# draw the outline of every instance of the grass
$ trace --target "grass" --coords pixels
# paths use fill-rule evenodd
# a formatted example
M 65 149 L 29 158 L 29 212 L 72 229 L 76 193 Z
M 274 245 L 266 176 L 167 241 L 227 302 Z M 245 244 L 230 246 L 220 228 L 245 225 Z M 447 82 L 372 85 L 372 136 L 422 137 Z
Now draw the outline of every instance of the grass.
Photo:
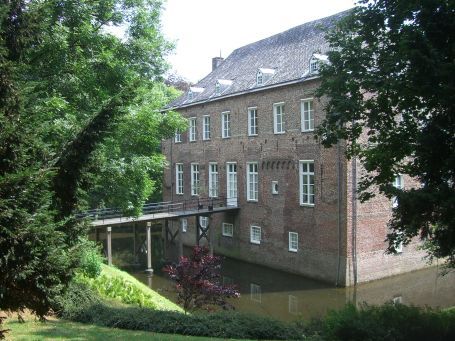
M 183 312 L 183 309 L 179 306 L 156 292 L 129 274 L 114 267 L 111 267 L 103 264 L 101 273 L 109 277 L 119 277 L 130 282 L 146 294 L 151 296 L 155 305 L 157 310 L 174 311 Z
M 153 332 L 123 330 L 73 322 L 51 318 L 46 322 L 35 321 L 34 317 L 30 316 L 25 316 L 25 323 L 20 323 L 15 319 L 11 317 L 6 320 L 5 328 L 12 330 L 7 335 L 7 340 L 101 340 L 105 340 L 109 339 L 116 340 L 209 340 L 217 340 L 212 338 L 152 333 Z

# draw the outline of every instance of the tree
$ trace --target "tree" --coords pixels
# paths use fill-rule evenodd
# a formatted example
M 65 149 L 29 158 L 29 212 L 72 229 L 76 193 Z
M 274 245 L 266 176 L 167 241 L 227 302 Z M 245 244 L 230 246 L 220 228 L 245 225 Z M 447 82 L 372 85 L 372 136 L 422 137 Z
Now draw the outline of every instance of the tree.
M 178 300 L 183 306 L 185 312 L 193 311 L 199 309 L 204 308 L 208 309 L 212 306 L 220 306 L 226 309 L 231 307 L 226 300 L 229 298 L 236 298 L 240 296 L 239 292 L 231 285 L 223 285 L 219 283 L 220 275 L 221 261 L 219 257 L 209 255 L 208 248 L 196 246 L 193 250 L 191 257 L 181 257 L 178 264 L 165 267 L 164 271 L 168 274 L 171 279 L 176 282 L 176 287 L 178 294 Z
M 340 138 L 347 141 L 347 156 L 358 158 L 368 173 L 359 180 L 360 200 L 365 201 L 374 196 L 376 191 L 390 198 L 396 197 L 398 202 L 390 222 L 391 232 L 388 236 L 390 252 L 394 252 L 394 245 L 402 241 L 405 245 L 416 235 L 425 240 L 425 246 L 431 257 L 447 258 L 447 265 L 455 267 L 455 103 L 453 95 L 455 88 L 455 3 L 451 0 L 414 1 L 409 0 L 362 0 L 356 8 L 327 35 L 331 48 L 329 55 L 330 63 L 321 67 L 321 85 L 317 94 L 328 98 L 326 119 L 318 129 L 318 134 L 325 146 L 333 146 Z M 421 183 L 414 188 L 397 189 L 391 183 L 397 174 L 408 175 Z
M 85 244 L 87 225 L 74 219 L 74 211 L 81 207 L 81 199 L 86 199 L 99 170 L 112 159 L 97 160 L 96 154 L 108 145 L 118 146 L 108 140 L 122 134 L 126 138 L 127 117 L 142 117 L 150 113 L 155 126 L 149 134 L 156 134 L 155 139 L 170 136 L 182 121 L 176 114 L 163 115 L 155 113 L 156 106 L 173 94 L 160 85 L 166 66 L 163 58 L 171 46 L 165 42 L 159 31 L 160 0 L 70 1 L 45 0 L 41 1 L 11 0 L 0 2 L 0 309 L 21 310 L 28 308 L 42 318 L 50 309 L 56 296 L 62 293 L 78 265 Z M 128 26 L 123 40 L 108 33 L 106 28 L 115 25 Z M 153 157 L 156 150 L 143 150 L 143 154 Z M 117 158 L 127 158 L 119 152 Z M 153 95 L 157 100 L 151 104 Z

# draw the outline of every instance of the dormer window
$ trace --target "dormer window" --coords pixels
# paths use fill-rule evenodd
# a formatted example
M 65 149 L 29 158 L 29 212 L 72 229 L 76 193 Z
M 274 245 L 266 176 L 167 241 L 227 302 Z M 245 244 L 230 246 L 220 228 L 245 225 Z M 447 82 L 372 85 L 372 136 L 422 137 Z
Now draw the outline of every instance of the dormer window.
M 216 81 L 215 88 L 215 96 L 219 96 L 220 95 L 228 89 L 232 84 L 233 83 L 232 80 L 220 79 Z
M 187 94 L 187 100 L 190 101 L 194 100 L 196 96 L 204 91 L 204 88 L 196 87 L 190 87 L 190 88 Z
M 313 57 L 310 61 L 310 66 L 309 64 L 310 69 L 310 73 L 313 74 L 318 73 L 319 69 L 319 60 Z
M 256 86 L 259 86 L 264 85 L 271 79 L 275 72 L 275 70 L 273 69 L 259 68 L 256 75 Z
M 263 83 L 263 74 L 260 69 L 259 71 L 258 69 L 257 76 L 257 85 L 262 85 Z
M 328 63 L 328 56 L 326 55 L 315 53 L 314 53 L 311 58 L 309 62 L 309 66 L 308 73 L 310 75 L 318 74 L 321 63 Z

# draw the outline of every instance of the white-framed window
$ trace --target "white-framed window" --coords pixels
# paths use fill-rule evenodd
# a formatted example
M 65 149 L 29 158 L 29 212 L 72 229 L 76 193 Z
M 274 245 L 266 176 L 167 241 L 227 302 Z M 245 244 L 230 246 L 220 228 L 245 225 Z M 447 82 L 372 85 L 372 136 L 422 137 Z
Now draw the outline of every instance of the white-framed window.
M 174 138 L 174 142 L 177 143 L 178 143 L 182 142 L 181 132 L 178 130 L 176 130 Z
M 258 163 L 256 162 L 248 162 L 247 165 L 247 200 L 250 201 L 258 201 Z
M 274 133 L 277 134 L 282 134 L 285 132 L 284 125 L 284 103 L 277 103 L 273 104 L 273 109 L 274 129 Z
M 404 180 L 403 175 L 399 174 L 397 174 L 393 182 L 393 186 L 398 189 L 402 190 L 404 187 Z M 394 208 L 398 207 L 398 201 L 396 197 L 392 197 L 392 207 Z
M 298 233 L 294 232 L 289 232 L 289 251 L 293 252 L 297 252 L 298 250 Z
M 254 136 L 258 135 L 258 125 L 257 127 L 258 121 L 257 108 L 255 107 L 250 107 L 252 108 L 248 108 L 248 135 L 250 136 Z
M 205 115 L 203 118 L 203 140 L 210 140 L 211 136 L 210 125 L 210 117 L 209 115 Z
M 230 119 L 230 112 L 228 111 L 222 113 L 222 128 L 221 126 L 222 132 L 222 138 L 228 138 L 231 136 Z
M 184 164 L 178 163 L 176 165 L 176 194 L 181 195 L 183 195 L 183 165 Z
M 225 236 L 229 237 L 233 237 L 233 224 L 229 223 L 222 223 L 222 235 Z
M 214 197 L 218 197 L 218 182 L 219 184 L 218 177 L 218 167 L 217 163 L 209 163 L 209 197 L 213 198 Z
M 261 303 L 262 299 L 261 300 L 262 293 L 261 286 L 257 284 L 253 283 L 250 283 L 250 299 L 253 301 Z
M 301 131 L 304 132 L 313 131 L 314 129 L 314 116 L 313 103 L 313 99 L 311 98 L 307 98 L 309 99 L 303 99 L 301 102 Z
M 256 82 L 258 86 L 263 84 L 263 74 L 261 70 L 258 70 L 256 78 Z
M 278 181 L 272 181 L 272 194 L 277 194 L 279 193 L 278 188 Z
M 196 117 L 193 117 L 189 119 L 189 142 L 196 141 L 197 130 L 196 127 Z
M 298 299 L 296 296 L 292 295 L 288 295 L 288 309 L 289 313 L 293 314 L 297 314 L 298 312 Z
M 314 160 L 299 160 L 300 186 L 300 205 L 305 205 L 314 206 L 315 200 L 315 196 L 314 191 L 315 187 L 314 180 Z
M 215 95 L 220 95 L 221 93 L 221 84 L 218 82 L 216 82 L 215 87 Z
M 311 74 L 318 73 L 319 69 L 319 61 L 318 59 L 313 57 L 314 58 L 311 58 L 309 67 L 309 71 Z
M 180 223 L 181 221 L 181 228 L 182 232 L 187 232 L 188 225 L 188 221 L 187 218 L 181 218 Z
M 190 101 L 193 100 L 194 96 L 193 91 L 191 90 L 189 90 L 187 95 L 187 99 Z
M 392 298 L 392 302 L 394 305 L 398 304 L 402 304 L 403 302 L 402 296 L 396 296 Z
M 199 171 L 199 164 L 197 163 L 192 163 L 191 166 L 191 195 L 199 195 L 200 184 Z
M 261 227 L 257 226 L 251 226 L 250 229 L 250 242 L 254 244 L 260 244 L 261 242 Z

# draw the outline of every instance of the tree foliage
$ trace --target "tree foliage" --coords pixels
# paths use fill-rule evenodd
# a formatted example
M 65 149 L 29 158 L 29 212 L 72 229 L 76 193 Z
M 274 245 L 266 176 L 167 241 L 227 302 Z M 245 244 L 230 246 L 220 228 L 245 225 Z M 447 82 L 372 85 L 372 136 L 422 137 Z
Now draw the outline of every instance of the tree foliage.
M 91 190 L 103 181 L 103 170 L 118 159 L 131 168 L 140 158 L 145 165 L 141 171 L 142 179 L 132 178 L 139 183 L 147 181 L 164 164 L 157 154 L 160 139 L 171 135 L 183 122 L 177 114 L 160 114 L 155 111 L 176 93 L 160 84 L 162 75 L 166 68 L 164 56 L 171 47 L 161 36 L 159 18 L 162 3 L 157 0 L 99 0 L 69 1 L 43 0 L 37 1 L 12 0 L 0 2 L 0 309 L 22 310 L 27 307 L 42 317 L 49 311 L 55 297 L 60 294 L 73 275 L 85 246 L 86 225 L 73 219 L 72 213 L 93 196 Z M 109 33 L 109 29 L 116 26 L 127 27 L 122 39 Z M 150 189 L 137 195 L 138 207 L 150 193 Z M 130 187 L 130 183 L 125 180 L 116 186 Z M 143 190 L 138 186 L 131 192 Z M 139 143 L 142 149 L 135 151 Z
M 364 201 L 374 196 L 376 190 L 390 198 L 396 197 L 399 205 L 394 210 L 390 226 L 393 230 L 388 236 L 390 253 L 394 251 L 394 246 L 402 240 L 405 244 L 417 235 L 426 240 L 426 246 L 431 256 L 446 257 L 449 265 L 455 266 L 455 100 L 455 3 L 451 0 L 414 1 L 410 0 L 362 0 L 349 16 L 340 22 L 337 28 L 328 34 L 331 50 L 329 57 L 330 63 L 321 68 L 322 83 L 319 90 L 319 96 L 328 96 L 327 117 L 317 132 L 325 146 L 332 146 L 340 139 L 346 140 L 348 157 L 357 156 L 368 173 L 361 178 L 359 185 L 360 199 Z M 391 185 L 396 174 L 407 175 L 419 182 L 420 186 L 398 189 Z
M 226 309 L 230 307 L 227 301 L 228 298 L 236 298 L 240 296 L 239 292 L 231 285 L 223 285 L 219 282 L 220 276 L 221 261 L 219 257 L 209 255 L 208 248 L 196 246 L 193 250 L 192 254 L 189 258 L 185 256 L 181 257 L 178 264 L 167 266 L 164 270 L 175 283 L 178 294 L 178 300 L 183 306 L 185 312 L 193 311 L 204 308 L 208 309 L 212 306 L 220 306 Z

